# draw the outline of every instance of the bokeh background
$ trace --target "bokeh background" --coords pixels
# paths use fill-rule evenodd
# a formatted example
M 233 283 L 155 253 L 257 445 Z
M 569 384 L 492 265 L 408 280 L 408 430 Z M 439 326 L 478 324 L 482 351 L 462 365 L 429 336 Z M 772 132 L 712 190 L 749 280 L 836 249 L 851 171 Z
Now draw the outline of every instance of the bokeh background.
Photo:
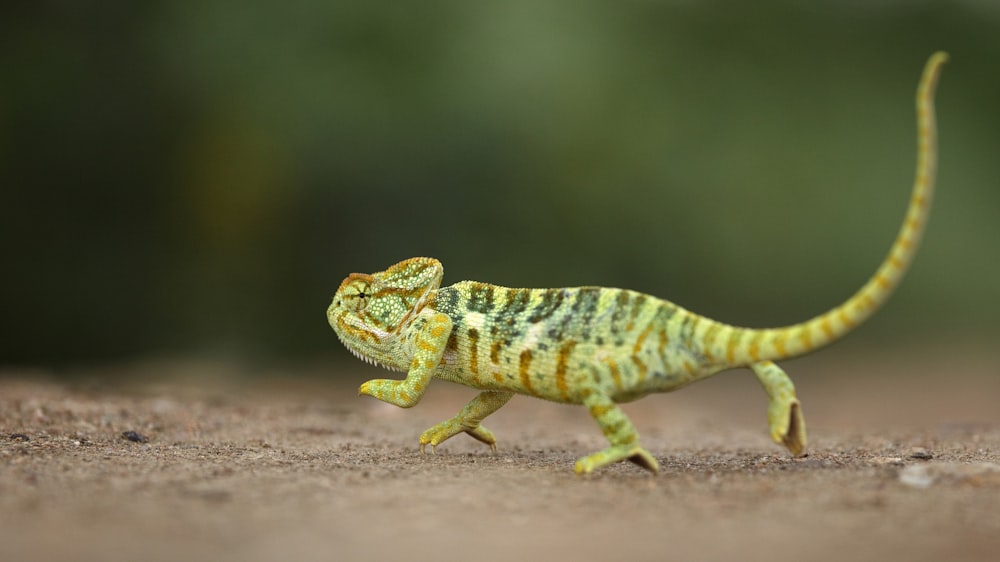
M 799 321 L 839 303 L 865 281 L 885 254 L 903 216 L 914 164 L 913 92 L 925 59 L 936 49 L 952 53 L 938 95 L 941 147 L 940 188 L 925 244 L 899 294 L 865 328 L 864 345 L 913 345 L 936 338 L 988 340 L 996 337 L 1000 262 L 1000 3 L 991 0 L 787 2 L 655 1 L 355 2 L 307 0 L 284 2 L 48 1 L 6 3 L 0 24 L 0 365 L 65 367 L 159 357 L 220 357 L 272 365 L 346 356 L 324 319 L 328 300 L 346 273 L 375 271 L 406 257 L 429 254 L 444 261 L 447 283 L 469 278 L 514 286 L 607 285 L 639 289 L 732 324 L 767 326 Z

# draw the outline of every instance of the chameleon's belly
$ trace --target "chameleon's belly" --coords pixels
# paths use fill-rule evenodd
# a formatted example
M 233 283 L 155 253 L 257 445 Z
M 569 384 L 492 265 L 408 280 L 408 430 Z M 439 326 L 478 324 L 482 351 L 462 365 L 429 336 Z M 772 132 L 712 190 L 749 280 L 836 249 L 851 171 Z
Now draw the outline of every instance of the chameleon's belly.
M 523 350 L 517 360 L 517 368 L 513 369 L 497 364 L 490 364 L 474 373 L 455 364 L 443 364 L 435 375 L 439 378 L 483 390 L 508 391 L 564 403 L 581 403 L 589 392 L 597 391 L 617 402 L 628 402 L 654 392 L 670 392 L 714 373 L 710 369 L 696 365 L 692 357 L 684 360 L 684 352 L 668 356 L 666 361 L 652 354 L 610 350 L 591 345 L 577 344 L 571 352 L 564 348 L 554 353 L 547 350 Z

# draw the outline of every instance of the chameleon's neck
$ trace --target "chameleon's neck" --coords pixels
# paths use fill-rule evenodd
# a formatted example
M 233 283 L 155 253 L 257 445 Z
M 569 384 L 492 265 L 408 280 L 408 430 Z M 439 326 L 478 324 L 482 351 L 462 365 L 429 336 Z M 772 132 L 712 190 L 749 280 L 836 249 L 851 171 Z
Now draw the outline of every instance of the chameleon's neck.
M 905 219 L 887 256 L 871 279 L 843 304 L 807 321 L 787 327 L 768 329 L 733 328 L 726 338 L 716 338 L 714 351 L 725 354 L 730 365 L 737 366 L 765 360 L 773 360 L 805 354 L 838 340 L 863 322 L 885 303 L 899 284 L 912 261 L 925 229 L 934 192 L 937 152 L 937 139 L 934 106 L 934 92 L 942 66 L 947 60 L 947 54 L 939 52 L 932 56 L 925 67 L 916 95 L 916 111 L 918 128 L 916 173 L 911 197 Z

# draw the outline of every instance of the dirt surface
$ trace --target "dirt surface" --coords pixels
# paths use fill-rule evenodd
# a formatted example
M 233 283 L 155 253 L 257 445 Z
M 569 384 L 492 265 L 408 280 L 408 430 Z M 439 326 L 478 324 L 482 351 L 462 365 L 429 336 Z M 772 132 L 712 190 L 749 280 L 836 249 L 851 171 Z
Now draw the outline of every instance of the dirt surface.
M 672 394 L 650 396 L 625 407 L 664 470 L 656 477 L 624 462 L 585 479 L 572 474 L 574 459 L 604 446 L 599 432 L 583 409 L 519 397 L 488 420 L 501 442 L 498 454 L 462 435 L 422 458 L 415 444 L 421 430 L 455 413 L 474 391 L 436 382 L 418 407 L 404 411 L 355 394 L 357 384 L 380 373 L 356 363 L 247 375 L 224 365 L 197 363 L 135 364 L 91 373 L 73 383 L 55 382 L 41 373 L 9 371 L 0 376 L 0 558 L 4 560 L 499 560 L 503 559 L 716 560 L 996 560 L 1000 542 L 1000 355 L 977 348 L 924 349 L 911 352 L 827 354 L 785 363 L 799 385 L 811 439 L 808 456 L 793 459 L 766 438 L 765 397 L 750 373 L 727 373 Z

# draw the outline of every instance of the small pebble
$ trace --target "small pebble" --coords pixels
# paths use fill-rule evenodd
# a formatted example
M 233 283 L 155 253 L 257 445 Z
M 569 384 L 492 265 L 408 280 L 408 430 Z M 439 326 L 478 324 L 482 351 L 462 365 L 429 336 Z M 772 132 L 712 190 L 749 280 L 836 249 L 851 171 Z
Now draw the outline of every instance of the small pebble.
M 927 488 L 933 484 L 936 478 L 928 468 L 928 465 L 913 465 L 905 467 L 900 473 L 899 478 L 900 482 L 906 485 L 916 488 L 923 489 Z
M 122 437 L 130 441 L 140 443 L 144 443 L 148 442 L 148 438 L 145 436 L 132 430 L 122 432 Z
M 938 482 L 959 483 L 964 483 L 981 486 L 995 486 L 1000 485 L 1000 465 L 987 462 L 966 463 L 954 462 L 931 462 L 906 466 L 899 474 L 900 482 L 909 486 L 924 489 Z
M 928 460 L 933 459 L 933 454 L 928 451 L 922 447 L 913 447 L 909 455 L 909 458 L 919 460 Z
M 27 435 L 20 433 L 9 434 L 9 438 L 12 440 L 25 442 L 30 441 L 30 439 Z

